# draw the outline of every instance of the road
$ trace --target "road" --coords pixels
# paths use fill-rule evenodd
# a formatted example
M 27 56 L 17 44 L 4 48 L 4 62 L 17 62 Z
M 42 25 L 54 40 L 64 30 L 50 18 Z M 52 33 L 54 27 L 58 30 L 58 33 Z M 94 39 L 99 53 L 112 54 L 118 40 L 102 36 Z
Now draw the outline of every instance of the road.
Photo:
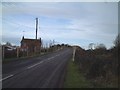
M 71 48 L 65 48 L 56 52 L 41 56 L 41 57 L 32 58 L 27 60 L 18 60 L 10 63 L 4 64 L 3 65 L 3 69 L 2 67 L 3 73 L 3 77 L 0 81 L 1 83 L 2 81 L 2 88 L 62 88 L 64 80 L 66 67 L 67 65 L 68 59 L 69 61 L 72 57 L 73 49 Z

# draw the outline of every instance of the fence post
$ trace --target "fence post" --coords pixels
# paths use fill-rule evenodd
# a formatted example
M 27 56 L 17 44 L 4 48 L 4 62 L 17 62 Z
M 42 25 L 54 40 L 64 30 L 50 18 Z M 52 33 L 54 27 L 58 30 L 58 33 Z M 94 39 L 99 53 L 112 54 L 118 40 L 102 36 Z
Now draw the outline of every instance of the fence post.
M 73 47 L 73 59 L 72 59 L 74 63 L 75 58 L 74 60 L 75 57 L 76 47 Z
M 17 59 L 19 56 L 19 47 L 17 47 Z
M 2 47 L 2 59 L 4 59 L 4 53 L 5 55 L 4 50 L 4 44 Z

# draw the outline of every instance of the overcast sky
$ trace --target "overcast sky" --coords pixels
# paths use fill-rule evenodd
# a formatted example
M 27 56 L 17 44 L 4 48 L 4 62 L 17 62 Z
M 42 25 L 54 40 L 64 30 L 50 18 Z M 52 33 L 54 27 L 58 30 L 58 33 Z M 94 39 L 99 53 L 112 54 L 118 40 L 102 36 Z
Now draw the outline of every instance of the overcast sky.
M 113 47 L 113 42 L 118 33 L 118 6 L 117 2 L 106 2 L 108 3 L 102 2 L 76 2 L 78 3 L 72 2 L 53 2 L 55 3 L 49 2 L 50 3 L 44 2 L 46 3 L 38 2 L 34 3 L 32 2 L 24 3 L 26 2 L 20 3 L 21 2 L 15 3 L 16 2 L 11 3 L 7 2 L 3 2 L 5 3 L 2 3 L 2 34 L 0 34 L 3 38 L 2 39 L 3 43 L 8 41 L 16 45 L 20 45 L 20 44 L 23 34 L 25 38 L 35 38 L 35 18 L 38 17 L 39 19 L 39 26 L 38 37 L 40 37 L 46 42 L 51 40 L 55 40 L 58 43 L 64 43 L 72 45 L 78 45 L 82 47 L 83 48 L 87 49 L 89 43 L 93 43 L 97 44 L 98 43 L 102 43 L 106 45 L 109 49 L 112 45 Z

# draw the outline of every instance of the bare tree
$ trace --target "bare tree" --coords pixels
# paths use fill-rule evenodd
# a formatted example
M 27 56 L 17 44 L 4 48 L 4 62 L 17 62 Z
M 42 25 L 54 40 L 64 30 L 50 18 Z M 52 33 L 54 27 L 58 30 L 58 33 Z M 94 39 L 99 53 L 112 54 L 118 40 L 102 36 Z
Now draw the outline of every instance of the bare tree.
M 103 44 L 98 44 L 96 47 L 96 49 L 105 49 L 106 51 L 106 46 Z
M 88 47 L 88 48 L 92 50 L 94 48 L 95 44 L 94 43 L 90 43 Z
M 13 45 L 9 42 L 5 42 L 7 43 L 4 45 L 11 46 Z
M 115 46 L 116 47 L 120 46 L 120 33 L 119 33 L 114 42 Z

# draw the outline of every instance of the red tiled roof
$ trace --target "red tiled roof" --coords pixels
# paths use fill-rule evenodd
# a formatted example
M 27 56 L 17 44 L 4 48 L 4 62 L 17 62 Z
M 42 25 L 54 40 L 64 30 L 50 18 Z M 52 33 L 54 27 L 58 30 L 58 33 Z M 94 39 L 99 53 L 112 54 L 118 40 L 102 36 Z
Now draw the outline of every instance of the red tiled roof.
M 28 42 L 40 42 L 41 44 L 41 40 L 39 39 L 35 40 L 37 39 L 29 39 L 25 38 L 20 41 L 23 42 L 21 41 Z

